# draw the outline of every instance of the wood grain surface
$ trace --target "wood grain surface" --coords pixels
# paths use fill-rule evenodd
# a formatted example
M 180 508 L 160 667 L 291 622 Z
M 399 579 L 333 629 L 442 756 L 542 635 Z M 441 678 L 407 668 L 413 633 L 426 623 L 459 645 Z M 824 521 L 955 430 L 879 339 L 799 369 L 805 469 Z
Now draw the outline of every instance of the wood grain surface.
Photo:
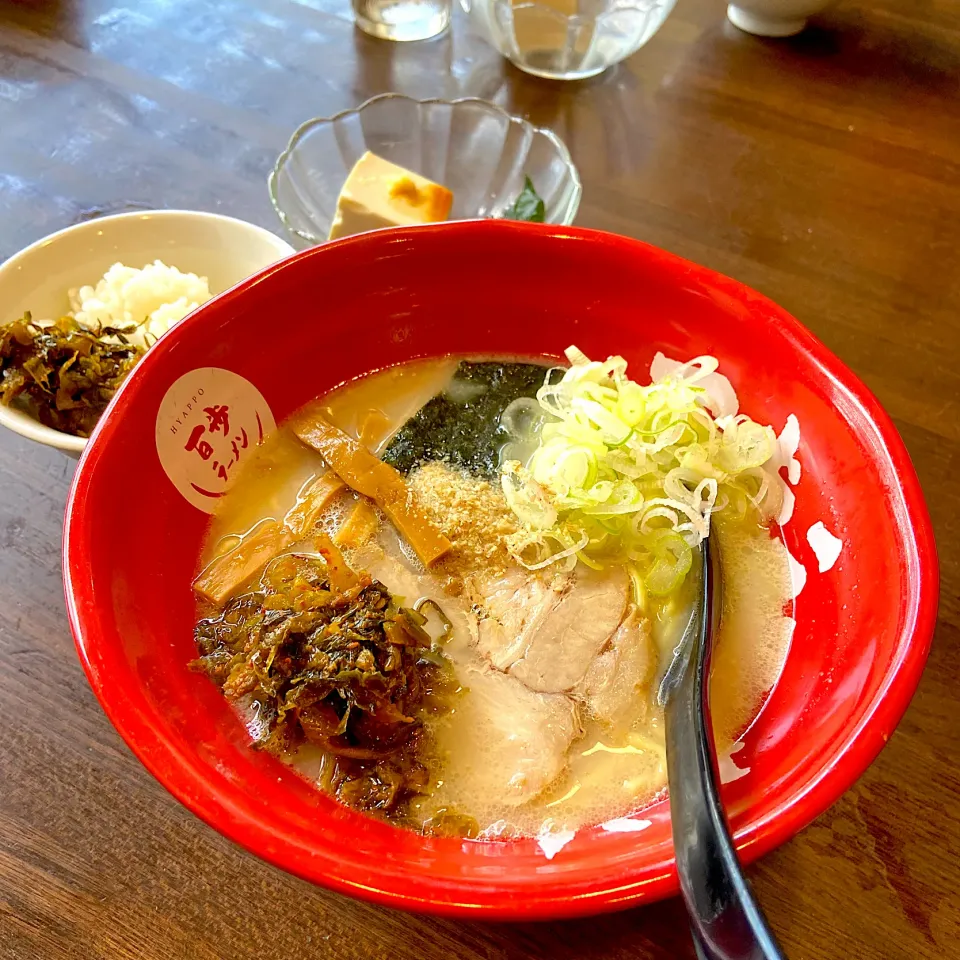
M 936 526 L 943 570 L 940 618 L 929 665 L 909 712 L 880 758 L 838 803 L 798 837 L 750 869 L 750 877 L 790 958 L 960 958 L 960 280 L 960 6 L 952 0 L 842 1 L 798 39 L 772 42 L 747 37 L 725 23 L 722 0 L 684 0 L 651 43 L 634 58 L 593 81 L 566 85 L 533 80 L 513 70 L 456 18 L 452 35 L 424 44 L 389 45 L 354 32 L 347 0 L 0 0 L 0 259 L 57 228 L 100 214 L 140 207 L 188 207 L 230 213 L 278 230 L 265 188 L 265 176 L 294 126 L 310 116 L 333 113 L 387 89 L 414 95 L 479 95 L 555 129 L 569 145 L 585 182 L 579 223 L 642 238 L 751 284 L 799 317 L 868 383 L 894 418 L 918 467 Z M 682 906 L 676 901 L 597 919 L 511 927 L 406 916 L 310 887 L 241 851 L 180 807 L 133 758 L 98 707 L 75 656 L 64 613 L 59 559 L 62 512 L 74 462 L 5 431 L 0 440 L 0 954 L 1 960 L 281 960 L 587 958 L 692 958 Z

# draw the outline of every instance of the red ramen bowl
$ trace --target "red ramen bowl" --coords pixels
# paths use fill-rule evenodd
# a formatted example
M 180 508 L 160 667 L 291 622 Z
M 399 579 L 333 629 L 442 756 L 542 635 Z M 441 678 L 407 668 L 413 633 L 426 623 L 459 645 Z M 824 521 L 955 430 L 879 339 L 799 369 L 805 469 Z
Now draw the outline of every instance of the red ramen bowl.
M 722 792 L 742 858 L 751 861 L 791 837 L 837 799 L 865 769 L 889 738 L 915 690 L 927 655 L 937 607 L 938 571 L 930 522 L 912 464 L 888 416 L 861 382 L 800 324 L 770 301 L 732 280 L 634 240 L 582 230 L 499 222 L 475 222 L 367 234 L 302 252 L 242 283 L 202 307 L 163 338 L 120 390 L 83 454 L 67 506 L 64 548 L 66 601 L 79 655 L 103 708 L 136 755 L 170 792 L 211 826 L 270 862 L 316 883 L 396 907 L 439 913 L 520 919 L 581 915 L 653 900 L 677 891 L 667 802 L 649 807 L 630 831 L 584 828 L 549 859 L 534 840 L 507 842 L 424 838 L 347 809 L 310 786 L 282 762 L 252 749 L 243 725 L 208 678 L 192 673 L 194 604 L 190 587 L 212 506 L 230 483 L 231 471 L 272 426 L 315 397 L 369 371 L 415 358 L 447 354 L 543 356 L 575 343 L 592 357 L 622 353 L 642 380 L 657 350 L 680 360 L 713 353 L 738 391 L 743 412 L 780 430 L 791 413 L 799 419 L 801 475 L 785 537 L 791 553 L 806 569 L 806 583 L 796 602 L 796 629 L 784 672 L 732 760 L 737 775 Z M 807 533 L 820 522 L 839 543 L 840 554 L 829 567 L 815 536 Z M 202 410 L 228 408 L 217 432 Z

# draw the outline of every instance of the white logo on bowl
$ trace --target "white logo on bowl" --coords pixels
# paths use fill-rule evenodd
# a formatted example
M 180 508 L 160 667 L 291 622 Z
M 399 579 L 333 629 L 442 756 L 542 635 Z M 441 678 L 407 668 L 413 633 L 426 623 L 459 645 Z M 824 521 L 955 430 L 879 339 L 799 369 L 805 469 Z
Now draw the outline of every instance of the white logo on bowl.
M 203 367 L 182 375 L 167 391 L 158 410 L 155 435 L 159 459 L 168 477 L 188 502 L 206 513 L 212 513 L 220 499 L 230 487 L 243 463 L 250 458 L 254 450 L 277 426 L 271 410 L 261 393 L 251 382 L 231 371 L 215 367 Z

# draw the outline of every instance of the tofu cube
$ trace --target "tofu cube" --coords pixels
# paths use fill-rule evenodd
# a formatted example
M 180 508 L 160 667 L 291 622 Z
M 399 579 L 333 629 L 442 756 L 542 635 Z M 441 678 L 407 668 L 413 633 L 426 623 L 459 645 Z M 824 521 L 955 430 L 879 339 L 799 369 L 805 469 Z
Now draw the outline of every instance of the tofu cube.
M 339 195 L 336 214 L 328 235 L 331 240 L 385 227 L 418 225 L 448 220 L 453 200 L 453 193 L 444 187 L 388 161 L 368 151 L 357 162 L 351 171 Z

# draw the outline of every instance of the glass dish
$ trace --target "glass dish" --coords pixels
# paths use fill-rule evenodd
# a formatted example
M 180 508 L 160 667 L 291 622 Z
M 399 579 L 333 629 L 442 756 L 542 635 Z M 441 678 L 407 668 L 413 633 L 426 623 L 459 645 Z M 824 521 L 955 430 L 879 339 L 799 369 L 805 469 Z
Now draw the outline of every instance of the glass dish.
M 654 36 L 675 6 L 675 0 L 515 0 L 460 0 L 472 23 L 490 44 L 519 68 L 531 74 L 550 79 L 576 80 L 594 76 L 635 53 Z
M 355 109 L 331 117 L 308 120 L 297 129 L 268 179 L 271 201 L 286 229 L 305 246 L 325 242 L 336 209 L 338 194 L 356 160 L 367 150 L 448 187 L 455 194 L 450 220 L 502 217 L 521 191 L 528 175 L 545 204 L 545 222 L 562 225 L 573 223 L 582 193 L 578 173 L 564 144 L 553 132 L 535 127 L 522 118 L 512 116 L 493 103 L 477 99 L 419 101 L 396 93 L 376 96 Z

